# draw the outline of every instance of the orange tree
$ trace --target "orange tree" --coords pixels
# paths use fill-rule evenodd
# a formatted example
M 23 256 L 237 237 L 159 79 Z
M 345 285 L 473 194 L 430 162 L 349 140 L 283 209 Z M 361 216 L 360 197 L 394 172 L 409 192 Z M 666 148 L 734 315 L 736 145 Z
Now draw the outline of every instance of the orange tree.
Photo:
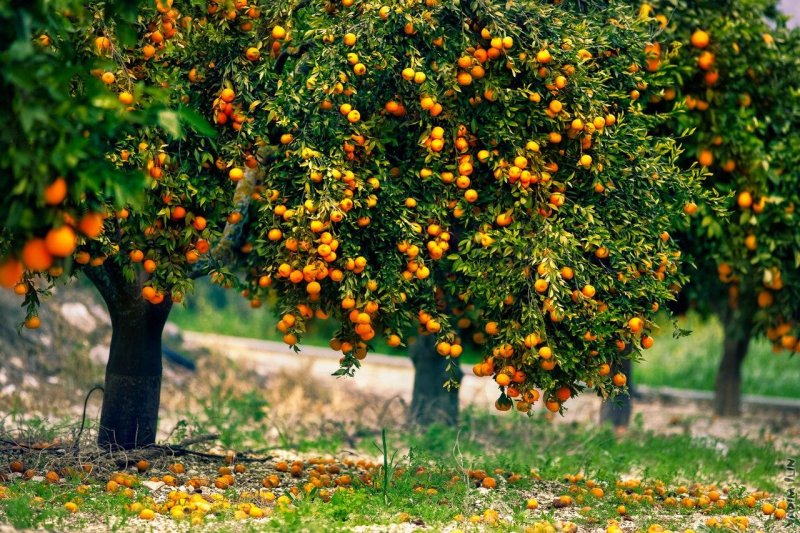
M 30 170 L 13 168 L 2 175 L 13 195 L 0 204 L 8 223 L 2 240 L 2 282 L 27 297 L 29 327 L 37 327 L 36 300 L 56 280 L 81 271 L 97 286 L 110 311 L 113 328 L 99 443 L 131 447 L 155 440 L 161 372 L 160 333 L 173 303 L 182 301 L 199 275 L 241 290 L 256 308 L 274 292 L 286 344 L 296 346 L 310 320 L 333 318 L 342 325 L 330 346 L 342 352 L 340 375 L 353 375 L 377 334 L 398 346 L 409 326 L 435 337 L 435 350 L 452 372 L 462 351 L 461 328 L 478 326 L 486 357 L 474 372 L 498 383 L 497 408 L 529 412 L 540 397 L 552 412 L 589 383 L 606 397 L 626 389 L 617 365 L 652 345 L 652 316 L 684 283 L 678 247 L 668 232 L 682 207 L 703 197 L 696 172 L 677 170 L 675 142 L 649 133 L 662 118 L 643 111 L 649 73 L 634 67 L 647 61 L 641 44 L 645 27 L 618 7 L 588 13 L 538 2 L 396 3 L 344 2 L 341 6 L 312 0 L 297 2 L 217 2 L 179 6 L 163 0 L 140 10 L 133 44 L 122 39 L 131 33 L 98 12 L 70 29 L 76 63 L 99 75 L 123 106 L 104 113 L 123 124 L 167 95 L 171 104 L 132 130 L 107 131 L 90 147 L 100 151 L 90 162 L 114 168 L 90 179 L 77 170 L 89 160 L 66 167 L 53 160 L 30 185 L 10 186 Z M 101 180 L 117 183 L 127 168 L 144 177 L 145 193 L 132 200 Z M 19 200 L 27 203 L 30 217 L 6 217 Z M 15 40 L 25 42 L 38 32 L 25 30 Z M 64 89 L 71 98 L 88 94 Z
M 684 141 L 686 151 L 680 163 L 684 166 L 699 164 L 710 174 L 705 184 L 729 196 L 726 216 L 700 207 L 679 239 L 698 265 L 685 294 L 702 310 L 717 315 L 724 325 L 724 346 L 716 384 L 715 411 L 721 415 L 737 415 L 740 408 L 741 365 L 752 337 L 766 335 L 778 351 L 796 352 L 800 346 L 797 339 L 799 245 L 800 228 L 795 210 L 798 200 L 798 128 L 800 117 L 797 87 L 800 80 L 797 30 L 787 30 L 773 0 L 729 0 L 724 2 L 667 0 L 642 7 L 641 15 L 652 18 L 655 29 L 653 42 L 649 46 L 651 69 L 656 70 L 670 64 L 673 84 L 654 100 L 654 105 L 684 110 L 670 126 L 676 132 L 693 131 Z

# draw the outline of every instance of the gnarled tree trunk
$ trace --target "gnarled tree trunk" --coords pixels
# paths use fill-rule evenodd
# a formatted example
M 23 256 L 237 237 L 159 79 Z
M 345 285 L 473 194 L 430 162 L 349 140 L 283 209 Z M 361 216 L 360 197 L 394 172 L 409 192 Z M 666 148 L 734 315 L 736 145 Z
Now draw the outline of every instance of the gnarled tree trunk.
M 141 280 L 132 283 L 125 280 L 117 266 L 110 259 L 106 265 L 87 269 L 85 273 L 98 289 L 106 304 L 111 318 L 112 328 L 112 337 L 106 373 L 98 443 L 102 448 L 118 448 L 127 449 L 145 446 L 155 442 L 159 409 L 162 372 L 162 357 L 161 336 L 172 306 L 171 300 L 167 296 L 161 304 L 154 305 L 144 300 L 141 295 Z
M 742 364 L 745 358 L 750 344 L 752 324 L 752 316 L 749 310 L 731 310 L 719 315 L 723 323 L 724 336 L 722 357 L 716 378 L 714 402 L 714 411 L 716 415 L 733 417 L 741 415 L 741 376 Z
M 453 388 L 449 391 L 442 386 L 450 377 L 446 371 L 448 360 L 437 353 L 435 349 L 435 337 L 430 335 L 420 337 L 409 346 L 409 354 L 414 366 L 415 372 L 412 402 L 410 415 L 413 422 L 423 426 L 428 426 L 434 423 L 455 424 L 459 417 L 459 392 L 457 388 Z M 460 382 L 463 374 L 456 361 L 456 379 Z

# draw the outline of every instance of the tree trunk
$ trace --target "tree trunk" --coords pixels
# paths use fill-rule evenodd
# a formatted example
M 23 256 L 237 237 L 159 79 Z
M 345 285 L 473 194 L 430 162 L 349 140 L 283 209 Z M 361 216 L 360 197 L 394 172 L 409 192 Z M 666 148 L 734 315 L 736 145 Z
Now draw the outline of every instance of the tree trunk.
M 106 303 L 111 318 L 112 334 L 109 358 L 106 370 L 103 401 L 98 439 L 98 445 L 104 448 L 129 449 L 149 445 L 155 442 L 159 408 L 162 371 L 162 357 L 161 336 L 172 305 L 168 295 L 161 304 L 154 305 L 141 298 L 141 281 L 126 282 L 114 264 L 85 270 L 87 276 L 95 284 Z
M 449 391 L 442 386 L 450 377 L 446 371 L 448 360 L 437 353 L 435 349 L 435 337 L 430 335 L 420 337 L 409 346 L 409 354 L 415 369 L 415 375 L 410 415 L 413 422 L 423 426 L 428 426 L 437 422 L 451 425 L 457 423 L 459 416 L 459 393 L 458 388 L 453 388 Z M 459 384 L 463 375 L 457 360 L 453 363 L 457 366 L 455 376 Z
M 614 400 L 604 401 L 601 406 L 600 417 L 600 424 L 610 422 L 616 428 L 626 428 L 629 426 L 632 410 L 632 404 L 634 392 L 632 369 L 632 363 L 630 359 L 624 359 L 617 370 L 622 373 L 627 377 L 627 383 L 629 390 L 629 394 L 617 396 Z
M 724 330 L 723 353 L 716 379 L 714 403 L 714 413 L 719 416 L 734 417 L 741 415 L 741 367 L 747 353 L 750 341 L 752 324 L 751 317 L 747 312 L 731 312 L 721 316 Z

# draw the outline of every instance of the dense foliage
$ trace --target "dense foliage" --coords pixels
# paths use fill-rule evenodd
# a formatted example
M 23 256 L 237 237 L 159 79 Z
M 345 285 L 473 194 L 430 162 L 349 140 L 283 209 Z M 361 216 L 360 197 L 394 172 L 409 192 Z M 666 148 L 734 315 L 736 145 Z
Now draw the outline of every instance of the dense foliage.
M 679 171 L 674 139 L 652 134 L 666 118 L 647 109 L 647 102 L 669 81 L 670 67 L 649 72 L 646 46 L 652 27 L 627 6 L 550 5 L 537 2 L 344 2 L 182 3 L 160 0 L 137 13 L 138 41 L 129 39 L 125 18 L 112 24 L 100 3 L 74 21 L 61 9 L 47 11 L 58 39 L 48 46 L 27 44 L 38 61 L 56 61 L 50 54 L 67 53 L 77 72 L 65 74 L 57 98 L 87 102 L 86 123 L 64 111 L 32 135 L 20 130 L 11 134 L 31 141 L 31 150 L 46 150 L 47 136 L 76 135 L 76 124 L 103 124 L 67 169 L 56 159 L 36 172 L 7 163 L 1 185 L 22 197 L 3 199 L 3 283 L 29 295 L 29 326 L 35 326 L 35 293 L 65 270 L 98 269 L 133 287 L 154 305 L 183 299 L 195 277 L 209 273 L 215 282 L 242 289 L 255 307 L 274 296 L 287 344 L 297 344 L 308 320 L 331 317 L 343 325 L 331 345 L 343 352 L 341 374 L 351 374 L 377 334 L 397 346 L 409 324 L 437 337 L 437 352 L 457 361 L 465 333 L 485 346 L 487 359 L 474 370 L 497 381 L 501 392 L 497 408 L 528 411 L 543 390 L 547 407 L 555 411 L 587 382 L 606 395 L 625 389 L 625 376 L 615 371 L 620 360 L 652 345 L 652 317 L 687 281 L 670 228 L 703 202 L 696 170 Z M 145 173 L 145 196 L 131 197 L 113 184 L 140 184 Z M 10 206 L 22 200 L 30 216 L 16 216 Z M 14 42 L 35 38 L 41 30 L 30 27 Z M 25 113 L 15 112 L 11 132 L 23 126 Z M 17 83 L 4 64 L 4 84 Z M 2 161 L 14 159 L 11 143 Z
M 660 27 L 655 39 L 654 68 L 666 64 L 676 67 L 672 72 L 673 84 L 654 105 L 685 109 L 671 125 L 674 132 L 693 130 L 693 134 L 684 140 L 685 151 L 684 167 L 697 162 L 710 173 L 707 185 L 728 196 L 729 217 L 700 208 L 681 244 L 699 264 L 687 293 L 701 308 L 709 305 L 716 312 L 728 305 L 739 308 L 748 325 L 752 316 L 754 334 L 766 334 L 776 347 L 797 352 L 797 320 L 800 315 L 798 267 L 800 263 L 800 220 L 795 212 L 798 201 L 798 160 L 800 113 L 800 60 L 796 53 L 800 32 L 787 29 L 774 0 L 730 0 L 723 2 L 667 0 L 644 6 L 641 13 Z

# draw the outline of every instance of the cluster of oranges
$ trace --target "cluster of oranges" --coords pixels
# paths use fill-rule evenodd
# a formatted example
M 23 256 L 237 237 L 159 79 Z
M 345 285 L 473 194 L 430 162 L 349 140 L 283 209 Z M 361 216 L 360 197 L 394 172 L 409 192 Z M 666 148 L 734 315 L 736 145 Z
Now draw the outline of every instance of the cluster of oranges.
M 226 87 L 221 90 L 218 97 L 213 101 L 213 105 L 215 121 L 218 125 L 222 125 L 230 123 L 230 127 L 235 131 L 239 131 L 244 123 L 248 118 L 242 111 L 240 105 L 234 103 L 236 95 L 233 89 Z M 230 177 L 236 181 L 241 178 L 241 174 L 238 178 Z
M 17 294 L 25 296 L 33 286 L 23 279 L 23 272 L 46 273 L 53 277 L 61 276 L 66 262 L 73 259 L 80 264 L 102 264 L 103 258 L 99 258 L 99 262 L 92 259 L 84 252 L 75 253 L 80 241 L 99 237 L 103 231 L 105 215 L 95 212 L 86 212 L 78 221 L 65 212 L 61 214 L 61 223 L 49 229 L 44 236 L 31 238 L 23 246 L 20 259 L 9 257 L 0 264 L 0 286 L 13 289 Z M 67 184 L 64 178 L 58 177 L 44 191 L 45 204 L 56 208 L 62 206 L 68 196 Z M 30 328 L 37 328 L 40 323 L 38 317 L 30 316 L 25 324 Z
M 402 345 L 402 325 L 418 313 L 421 332 L 436 336 L 437 353 L 449 358 L 462 355 L 461 339 L 451 329 L 451 308 L 474 297 L 466 279 L 448 270 L 453 256 L 475 255 L 454 238 L 466 227 L 485 258 L 506 263 L 501 254 L 511 238 L 521 231 L 535 239 L 530 220 L 569 218 L 585 186 L 572 176 L 588 177 L 592 193 L 616 194 L 617 169 L 611 168 L 605 146 L 629 132 L 617 120 L 632 98 L 603 95 L 587 106 L 575 101 L 587 71 L 604 67 L 620 53 L 615 50 L 588 50 L 589 42 L 578 39 L 529 40 L 512 31 L 495 31 L 471 21 L 455 54 L 443 42 L 435 14 L 424 25 L 414 18 L 401 24 L 391 9 L 381 10 L 375 32 L 402 31 L 398 41 L 433 41 L 431 58 L 412 54 L 397 58 L 390 70 L 384 50 L 366 35 L 356 35 L 344 12 L 340 22 L 320 33 L 323 43 L 337 54 L 314 55 L 307 61 L 318 62 L 313 75 L 297 85 L 278 114 L 284 161 L 265 175 L 265 187 L 281 192 L 270 196 L 258 223 L 267 238 L 251 265 L 255 272 L 248 295 L 261 300 L 259 280 L 269 278 L 288 305 L 313 305 L 342 320 L 343 326 L 331 346 L 358 356 L 344 359 L 346 365 L 363 358 L 368 340 L 383 332 L 390 346 Z M 539 343 L 526 348 L 511 326 L 516 322 L 503 311 L 528 301 L 520 287 L 509 287 L 498 309 L 478 311 L 501 325 L 496 334 L 480 332 L 488 342 L 486 360 L 476 368 L 476 374 L 494 378 L 503 391 L 497 407 L 507 409 L 515 403 L 526 413 L 544 392 L 547 408 L 556 410 L 579 389 L 559 365 L 568 355 L 559 343 L 548 342 L 552 328 L 574 329 L 565 322 L 577 319 L 588 326 L 576 338 L 585 349 L 591 379 L 608 387 L 625 387 L 625 376 L 611 371 L 627 347 L 649 348 L 654 338 L 626 327 L 622 317 L 614 318 L 623 349 L 607 334 L 599 335 L 593 330 L 611 329 L 591 322 L 611 308 L 595 294 L 603 294 L 608 302 L 618 299 L 605 280 L 591 279 L 594 262 L 617 268 L 610 241 L 581 245 L 587 258 L 569 258 L 574 269 L 543 268 L 536 276 L 525 275 L 524 282 L 549 323 L 534 326 Z M 511 140 L 471 119 L 474 112 L 495 121 L 507 105 L 528 107 L 542 124 L 522 126 L 525 138 Z M 664 253 L 661 262 L 637 259 L 644 266 L 626 264 L 614 273 L 614 283 L 637 283 L 648 278 L 666 286 L 677 270 L 677 258 Z M 386 257 L 386 265 L 399 265 L 399 284 L 371 251 L 376 236 L 393 244 L 400 256 Z M 305 100 L 320 103 L 302 128 L 291 101 L 299 90 Z M 301 316 L 278 325 L 291 345 L 305 329 Z M 369 287 L 381 265 L 381 277 L 393 278 L 377 293 Z M 329 234 L 341 245 L 337 250 L 320 241 L 319 234 Z M 362 89 L 364 80 L 386 92 L 376 95 Z M 528 84 L 517 85 L 512 78 L 529 70 Z M 648 87 L 639 77 L 628 76 L 638 91 Z M 635 315 L 645 316 L 659 308 L 652 302 Z M 668 248 L 672 243 L 656 235 L 654 247 Z M 374 301 L 382 311 L 374 315 L 363 308 Z M 521 267 L 509 259 L 512 268 L 531 271 L 539 261 Z M 308 181 L 299 188 L 298 172 L 307 173 Z M 343 274 L 340 280 L 324 274 L 335 269 Z M 386 164 L 376 164 L 375 153 L 396 146 L 377 158 Z M 373 179 L 386 183 L 382 188 L 370 184 Z M 420 130 L 405 135 L 410 124 Z M 454 58 L 445 66 L 443 56 Z

